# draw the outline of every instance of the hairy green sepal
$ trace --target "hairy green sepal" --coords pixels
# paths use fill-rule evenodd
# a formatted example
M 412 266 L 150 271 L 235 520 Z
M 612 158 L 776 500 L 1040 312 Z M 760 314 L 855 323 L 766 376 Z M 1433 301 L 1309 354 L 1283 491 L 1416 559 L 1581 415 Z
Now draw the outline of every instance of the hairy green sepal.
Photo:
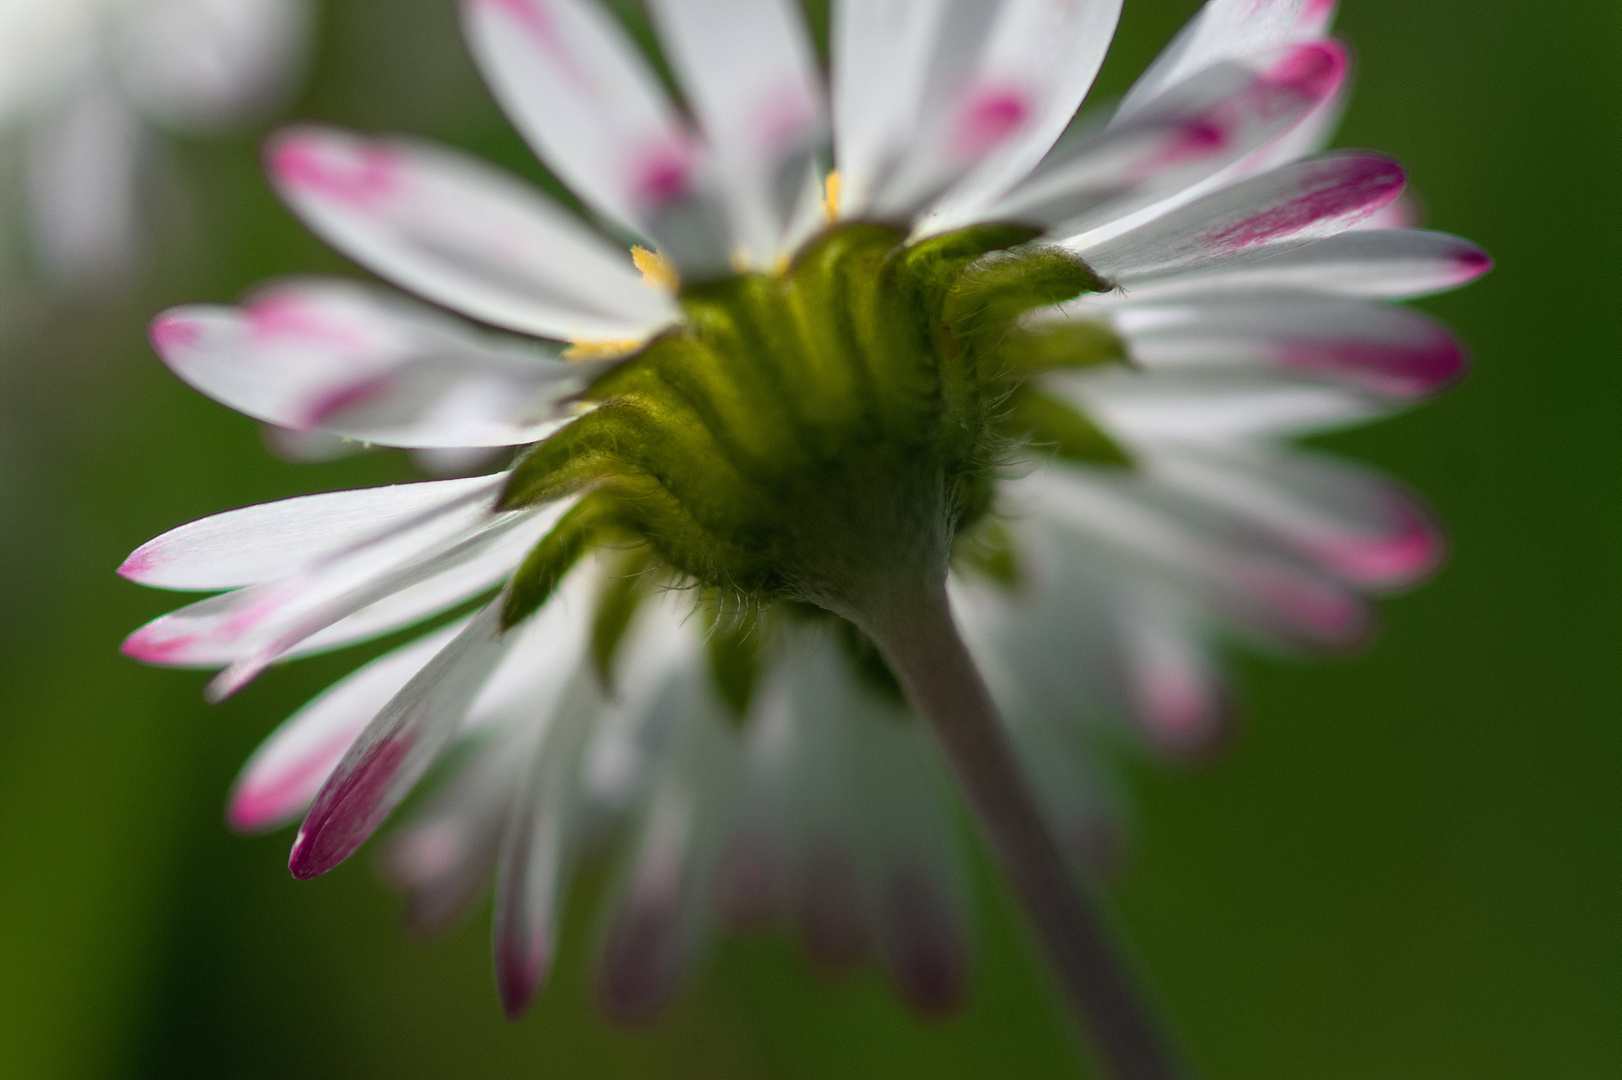
M 1025 313 L 1108 287 L 1079 259 L 1058 249 L 1028 246 L 1035 234 L 1022 226 L 988 224 L 907 245 L 900 229 L 853 222 L 824 231 L 780 275 L 747 274 L 687 287 L 680 296 L 685 321 L 591 384 L 582 396 L 590 411 L 535 448 L 515 469 L 501 500 L 508 509 L 588 492 L 531 554 L 509 589 L 504 615 L 509 625 L 536 609 L 583 551 L 612 534 L 634 538 L 689 581 L 753 604 L 788 598 L 833 608 L 892 572 L 943 571 L 955 536 L 990 510 L 996 469 L 1022 441 L 1075 460 L 1118 465 L 1127 459 L 1085 416 L 1023 385 L 1037 371 L 1119 360 L 1119 343 L 1106 333 L 1021 324 Z M 747 645 L 729 638 L 711 658 L 718 671 L 745 672 Z M 734 673 L 729 697 L 747 700 L 747 680 Z

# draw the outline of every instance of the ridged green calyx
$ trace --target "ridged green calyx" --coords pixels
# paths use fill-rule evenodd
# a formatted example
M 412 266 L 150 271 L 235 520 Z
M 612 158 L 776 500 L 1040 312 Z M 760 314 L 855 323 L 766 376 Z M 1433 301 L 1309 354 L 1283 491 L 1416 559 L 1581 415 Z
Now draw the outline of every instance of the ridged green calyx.
M 1083 415 L 1027 383 L 1040 370 L 1124 361 L 1119 340 L 1094 323 L 1024 325 L 1024 313 L 1108 287 L 1079 259 L 1059 249 L 1030 245 L 1035 231 L 1018 225 L 984 225 L 906 245 L 903 230 L 877 223 L 833 225 L 810 242 L 780 274 L 749 273 L 683 288 L 679 298 L 686 319 L 591 384 L 582 396 L 590 411 L 533 449 L 515 468 L 501 501 L 508 509 L 586 493 L 525 560 L 508 591 L 504 620 L 515 624 L 542 604 L 580 554 L 600 544 L 646 545 L 656 560 L 693 583 L 753 606 L 785 598 L 840 611 L 892 573 L 944 572 L 955 538 L 992 509 L 996 472 L 1019 444 L 1102 465 L 1127 465 L 1126 455 Z

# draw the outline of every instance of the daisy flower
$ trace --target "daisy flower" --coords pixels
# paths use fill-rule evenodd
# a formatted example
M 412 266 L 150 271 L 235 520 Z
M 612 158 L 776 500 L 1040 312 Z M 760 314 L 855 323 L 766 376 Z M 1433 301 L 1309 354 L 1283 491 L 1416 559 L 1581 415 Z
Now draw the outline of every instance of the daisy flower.
M 284 198 L 312 228 L 366 267 L 471 322 L 367 284 L 318 279 L 275 282 L 237 307 L 181 307 L 154 321 L 153 343 L 181 378 L 228 405 L 278 426 L 412 448 L 522 447 L 510 468 L 494 475 L 307 496 L 230 512 L 174 529 L 131 555 L 124 576 L 159 587 L 220 592 L 142 627 L 125 650 L 150 663 L 219 668 L 208 692 L 225 698 L 276 662 L 453 616 L 327 690 L 271 735 L 242 772 L 229 815 L 245 831 L 302 819 L 290 867 L 309 878 L 348 858 L 442 759 L 452 774 L 393 837 L 384 860 L 424 928 L 454 917 L 494 872 L 497 981 L 509 1012 L 523 1010 L 544 978 L 570 865 L 619 821 L 633 833 L 598 965 L 602 1000 L 626 1017 L 656 1010 L 691 963 L 715 914 L 793 913 L 813 951 L 834 960 L 871 946 L 915 1003 L 947 1007 L 967 977 L 966 901 L 949 812 L 955 779 L 1113 1073 L 1134 1079 L 1177 1074 L 1067 862 L 1097 844 L 1109 799 L 1087 753 L 1087 731 L 1122 719 L 1151 746 L 1193 754 L 1220 734 L 1225 702 L 1212 644 L 1225 634 L 1280 647 L 1340 649 L 1367 632 L 1369 595 L 1416 581 L 1436 565 L 1441 541 L 1421 506 L 1386 480 L 1286 445 L 1288 438 L 1384 414 L 1434 392 L 1462 371 L 1463 353 L 1441 326 L 1389 301 L 1459 286 L 1489 265 L 1474 245 L 1400 221 L 1401 167 L 1373 153 L 1315 154 L 1339 110 L 1348 65 L 1323 0 L 1211 0 L 1116 105 L 1078 113 L 1114 30 L 1120 0 L 835 3 L 826 81 L 789 0 L 654 0 L 648 5 L 681 97 L 676 101 L 613 17 L 587 0 L 467 0 L 465 26 L 483 73 L 524 137 L 588 208 L 584 219 L 494 168 L 443 147 L 301 126 L 272 140 L 267 164 Z
M 31 253 L 47 271 L 66 280 L 94 280 L 128 265 L 139 238 L 139 194 L 153 126 L 204 133 L 236 125 L 258 114 L 286 93 L 300 64 L 309 28 L 310 0 L 3 0 L 0 4 L 0 146 L 15 144 Z

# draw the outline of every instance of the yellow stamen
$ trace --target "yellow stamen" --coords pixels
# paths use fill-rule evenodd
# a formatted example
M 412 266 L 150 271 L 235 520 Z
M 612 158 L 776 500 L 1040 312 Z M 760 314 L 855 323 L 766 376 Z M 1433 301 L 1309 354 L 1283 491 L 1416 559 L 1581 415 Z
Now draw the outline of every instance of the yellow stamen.
M 825 178 L 823 206 L 826 218 L 831 222 L 837 220 L 839 215 L 842 180 L 841 174 L 836 169 L 829 172 Z
M 631 253 L 634 264 L 649 286 L 673 293 L 680 288 L 680 277 L 675 267 L 665 258 L 657 252 L 638 246 L 632 246 Z
M 615 358 L 635 352 L 642 347 L 643 342 L 637 339 L 573 339 L 569 348 L 562 353 L 562 358 L 572 363 Z

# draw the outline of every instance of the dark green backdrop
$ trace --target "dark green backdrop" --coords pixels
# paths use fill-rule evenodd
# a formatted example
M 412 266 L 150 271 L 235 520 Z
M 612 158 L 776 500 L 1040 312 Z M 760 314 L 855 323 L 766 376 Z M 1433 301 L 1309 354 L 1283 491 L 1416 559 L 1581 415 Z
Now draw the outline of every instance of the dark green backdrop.
M 1409 164 L 1431 225 L 1484 243 L 1500 268 L 1469 290 L 1429 302 L 1474 348 L 1477 370 L 1463 387 L 1418 412 L 1323 442 L 1398 474 L 1432 499 L 1454 536 L 1454 557 L 1436 582 L 1387 604 L 1384 632 L 1364 655 L 1332 662 L 1242 661 L 1246 723 L 1225 758 L 1197 771 L 1135 771 L 1135 854 L 1110 894 L 1156 988 L 1211 1080 L 1587 1079 L 1622 1074 L 1622 678 L 1622 459 L 1618 285 L 1622 285 L 1622 7 L 1613 0 L 1346 0 L 1340 28 L 1359 53 L 1359 88 L 1340 143 L 1392 152 Z M 502 1021 L 488 970 L 486 918 L 426 947 L 407 939 L 366 857 L 314 883 L 294 883 L 284 868 L 289 835 L 236 839 L 221 824 L 222 799 L 240 761 L 274 723 L 356 661 L 351 653 L 281 669 L 222 708 L 201 704 L 202 675 L 141 668 L 115 652 L 124 632 L 176 602 L 111 575 L 129 548 L 182 520 L 263 499 L 412 476 L 404 459 L 383 454 L 322 466 L 287 466 L 264 453 L 254 424 L 186 390 L 148 352 L 142 326 L 154 309 L 181 300 L 228 300 L 263 276 L 343 267 L 272 201 L 258 172 L 254 138 L 173 146 L 169 238 L 144 280 L 120 296 L 65 304 L 13 290 L 0 379 L 0 1075 L 17 1078 L 214 1077 L 1050 1077 L 1082 1074 L 997 891 L 980 890 L 981 952 L 969 1009 L 947 1024 L 910 1018 L 869 971 L 829 981 L 775 937 L 728 941 L 669 1018 L 648 1032 L 617 1033 L 592 1015 L 583 984 L 591 913 L 577 903 L 561 965 L 535 1013 L 515 1026 Z M 332 0 L 314 80 L 293 114 L 441 137 L 534 172 L 466 65 L 447 4 L 419 0 Z M 1116 93 L 1195 6 L 1171 0 L 1132 0 L 1102 88 Z

